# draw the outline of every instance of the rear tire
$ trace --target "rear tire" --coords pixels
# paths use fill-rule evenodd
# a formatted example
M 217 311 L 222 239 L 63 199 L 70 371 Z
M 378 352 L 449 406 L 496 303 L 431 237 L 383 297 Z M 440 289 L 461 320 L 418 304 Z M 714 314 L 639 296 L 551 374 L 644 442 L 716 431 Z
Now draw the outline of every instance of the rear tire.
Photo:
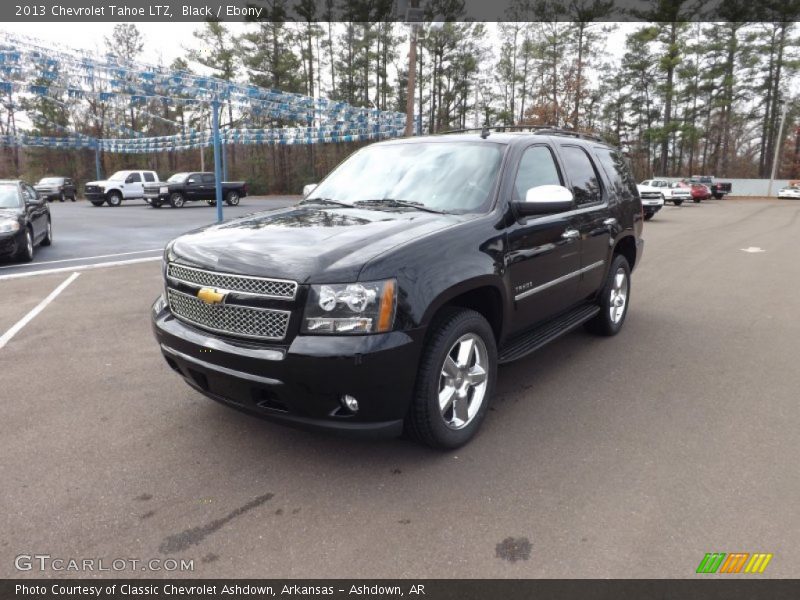
M 107 196 L 107 202 L 109 206 L 115 207 L 119 207 L 122 202 L 122 197 L 118 192 L 113 192 Z
M 495 383 L 497 366 L 497 350 L 492 328 L 482 315 L 472 310 L 453 307 L 445 310 L 431 325 L 431 332 L 423 351 L 412 401 L 406 418 L 405 427 L 410 436 L 432 448 L 451 449 L 464 445 L 476 434 L 489 408 Z
M 240 201 L 240 197 L 238 193 L 234 191 L 229 191 L 225 197 L 225 202 L 230 206 L 237 206 Z
M 66 196 L 63 192 L 60 194 L 59 201 L 62 203 L 64 203 L 66 199 Z
M 608 274 L 606 282 L 600 293 L 599 302 L 601 309 L 600 313 L 584 325 L 587 330 L 598 335 L 609 336 L 616 335 L 620 330 L 625 320 L 630 302 L 630 265 L 624 256 L 617 254 L 613 259 Z
M 683 199 L 675 199 L 674 201 L 673 199 L 673 204 L 676 206 L 681 206 L 683 202 Z
M 52 222 L 50 218 L 48 217 L 46 229 L 46 234 L 40 243 L 41 246 L 51 246 L 53 241 Z
M 156 208 L 158 208 L 157 209 L 162 207 L 163 201 L 160 199 L 152 199 L 150 203 L 151 207 Z

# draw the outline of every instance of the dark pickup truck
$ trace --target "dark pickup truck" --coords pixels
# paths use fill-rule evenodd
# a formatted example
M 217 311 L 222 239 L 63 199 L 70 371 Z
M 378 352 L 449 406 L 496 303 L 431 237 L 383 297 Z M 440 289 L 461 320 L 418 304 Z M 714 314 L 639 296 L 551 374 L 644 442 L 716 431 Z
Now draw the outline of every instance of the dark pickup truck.
M 173 208 L 182 208 L 187 201 L 204 201 L 213 207 L 216 203 L 216 187 L 214 174 L 209 172 L 183 172 L 174 174 L 165 182 L 146 183 L 144 187 L 144 200 L 154 208 L 159 208 L 168 202 Z M 222 197 L 229 206 L 237 206 L 242 198 L 247 195 L 247 182 L 222 182 Z
M 397 435 L 404 430 L 418 440 L 436 448 L 455 448 L 469 441 L 487 415 L 501 364 L 521 358 L 580 325 L 599 335 L 614 336 L 623 326 L 630 302 L 631 270 L 642 261 L 643 211 L 637 188 L 622 153 L 597 139 L 566 131 L 496 132 L 487 131 L 411 138 L 367 145 L 337 167 L 297 205 L 253 214 L 184 234 L 166 245 L 163 265 L 164 291 L 152 307 L 152 327 L 166 363 L 194 389 L 228 406 L 290 425 L 352 434 Z M 630 356 L 630 340 L 602 347 L 611 377 Z M 560 377 L 579 377 L 566 358 Z
M 732 184 L 728 182 L 717 182 L 713 176 L 705 176 L 693 175 L 688 181 L 689 184 L 701 184 L 707 186 L 715 199 L 721 199 L 732 192 Z

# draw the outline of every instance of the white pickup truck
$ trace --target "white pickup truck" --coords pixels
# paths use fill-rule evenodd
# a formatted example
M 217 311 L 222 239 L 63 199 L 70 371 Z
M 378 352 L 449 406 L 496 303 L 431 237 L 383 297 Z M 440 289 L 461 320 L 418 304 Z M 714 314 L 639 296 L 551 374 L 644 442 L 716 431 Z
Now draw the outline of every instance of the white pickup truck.
M 87 199 L 95 206 L 100 206 L 106 203 L 110 206 L 115 207 L 120 206 L 123 200 L 138 199 L 144 199 L 144 183 L 149 182 L 156 182 L 160 179 L 155 171 L 143 170 L 124 170 L 116 172 L 106 180 L 89 182 L 85 184 L 84 192 Z
M 673 203 L 675 206 L 679 206 L 685 201 L 691 199 L 691 191 L 689 187 L 683 186 L 677 183 L 671 183 L 664 179 L 650 179 L 642 182 L 637 186 L 641 196 L 646 192 L 648 197 L 655 197 L 658 193 L 664 202 L 668 201 Z

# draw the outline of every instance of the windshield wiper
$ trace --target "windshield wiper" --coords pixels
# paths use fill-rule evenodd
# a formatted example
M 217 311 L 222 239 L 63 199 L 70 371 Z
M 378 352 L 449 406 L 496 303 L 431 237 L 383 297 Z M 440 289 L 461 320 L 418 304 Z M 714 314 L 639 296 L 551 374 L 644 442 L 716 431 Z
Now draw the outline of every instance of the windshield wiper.
M 352 208 L 354 205 L 347 203 L 338 201 L 328 198 L 315 198 L 311 199 L 304 200 L 300 202 L 301 205 L 310 204 L 325 204 L 334 205 Z
M 390 198 L 382 198 L 378 199 L 374 199 L 362 200 L 354 202 L 355 205 L 374 205 L 383 204 L 395 207 L 403 207 L 412 208 L 436 214 L 447 214 L 446 212 L 428 207 L 422 203 L 418 202 L 394 199 Z

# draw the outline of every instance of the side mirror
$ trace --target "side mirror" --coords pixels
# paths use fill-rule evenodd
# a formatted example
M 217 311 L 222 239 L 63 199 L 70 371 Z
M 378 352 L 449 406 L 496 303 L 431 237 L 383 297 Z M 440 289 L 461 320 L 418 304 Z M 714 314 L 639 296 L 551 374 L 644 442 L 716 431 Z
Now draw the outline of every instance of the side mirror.
M 196 180 L 191 178 L 190 178 L 186 180 L 186 184 L 189 185 L 196 183 Z
M 318 184 L 314 183 L 304 185 L 303 189 L 302 194 L 304 198 L 311 194 L 316 188 Z
M 524 201 L 513 203 L 513 207 L 520 216 L 526 216 L 555 213 L 567 211 L 573 208 L 573 202 L 574 198 L 572 192 L 565 187 L 558 185 L 543 185 L 528 189 L 526 196 Z

